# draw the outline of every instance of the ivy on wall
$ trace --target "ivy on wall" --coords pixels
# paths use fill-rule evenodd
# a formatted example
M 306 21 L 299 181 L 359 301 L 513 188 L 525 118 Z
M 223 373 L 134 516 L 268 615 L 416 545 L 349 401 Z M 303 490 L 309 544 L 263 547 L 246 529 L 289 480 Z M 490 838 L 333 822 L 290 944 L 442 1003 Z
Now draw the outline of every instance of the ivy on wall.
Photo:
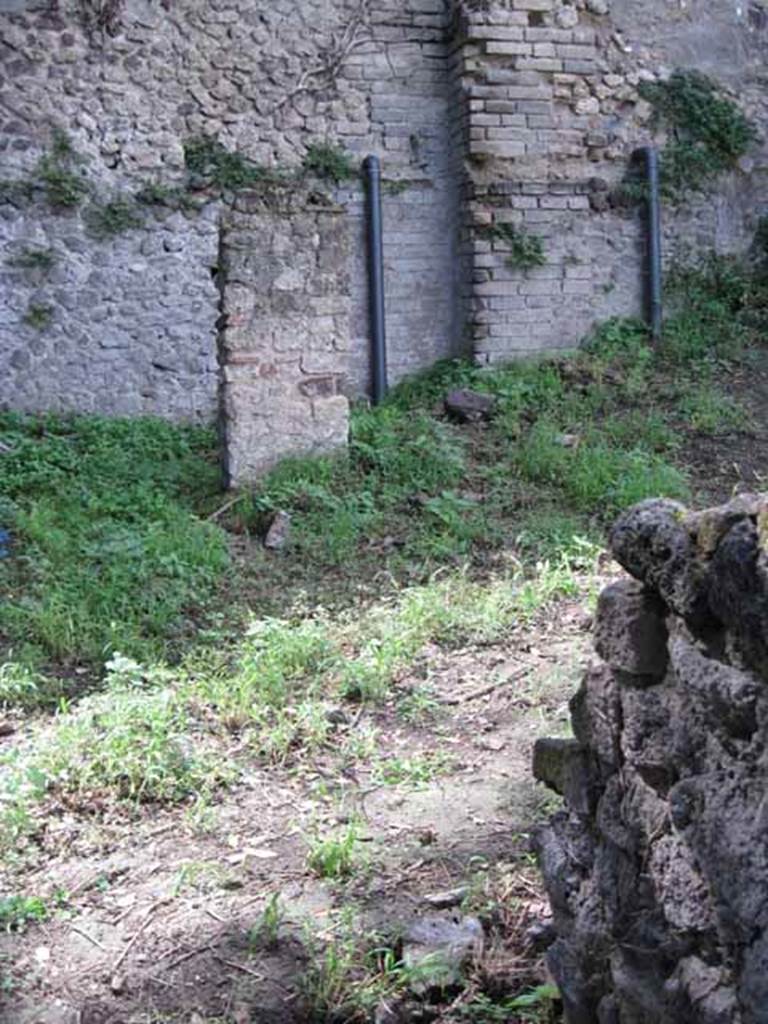
M 668 139 L 662 151 L 661 170 L 662 189 L 665 197 L 673 201 L 679 201 L 692 191 L 700 191 L 719 175 L 735 168 L 757 137 L 757 130 L 736 103 L 709 77 L 695 70 L 678 70 L 666 81 L 642 83 L 639 92 L 653 107 L 655 125 L 668 131 Z

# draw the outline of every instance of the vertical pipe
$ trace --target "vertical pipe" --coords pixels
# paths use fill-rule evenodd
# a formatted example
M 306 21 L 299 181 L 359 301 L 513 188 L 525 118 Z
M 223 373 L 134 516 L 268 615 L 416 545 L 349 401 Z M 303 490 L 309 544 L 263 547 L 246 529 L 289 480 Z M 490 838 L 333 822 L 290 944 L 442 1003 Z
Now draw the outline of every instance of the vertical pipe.
M 644 158 L 647 190 L 648 275 L 648 288 L 649 318 L 652 338 L 655 345 L 660 342 L 662 331 L 662 255 L 659 156 L 655 147 L 644 147 L 643 154 Z
M 374 405 L 380 404 L 387 392 L 385 308 L 383 257 L 383 235 L 381 189 L 381 165 L 377 156 L 368 156 L 364 163 L 367 191 L 367 205 L 369 288 L 371 335 L 372 399 Z

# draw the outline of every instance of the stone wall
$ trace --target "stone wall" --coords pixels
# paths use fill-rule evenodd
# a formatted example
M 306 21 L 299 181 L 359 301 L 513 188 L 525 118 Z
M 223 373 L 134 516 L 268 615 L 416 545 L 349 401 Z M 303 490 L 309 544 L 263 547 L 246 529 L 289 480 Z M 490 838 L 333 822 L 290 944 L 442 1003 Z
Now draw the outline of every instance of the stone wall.
M 462 342 L 456 276 L 460 155 L 452 150 L 449 126 L 455 75 L 446 32 L 450 23 L 448 0 L 191 0 L 183 5 L 139 0 L 113 4 L 113 21 L 85 17 L 106 5 L 30 0 L 0 7 L 0 179 L 29 177 L 59 127 L 69 134 L 90 192 L 81 210 L 52 209 L 39 190 L 29 199 L 0 202 L 0 406 L 31 410 L 55 408 L 210 420 L 217 406 L 217 323 L 224 279 L 218 268 L 219 233 L 224 229 L 231 197 L 208 201 L 204 213 L 144 214 L 144 225 L 96 243 L 86 232 L 89 202 L 130 197 L 148 183 L 172 187 L 185 185 L 183 141 L 203 132 L 264 166 L 289 170 L 299 167 L 310 143 L 329 142 L 342 146 L 356 162 L 370 151 L 382 156 L 387 191 L 384 220 L 391 379 L 396 380 L 458 350 Z M 348 372 L 353 390 L 366 391 L 369 376 L 366 277 L 361 184 L 354 183 L 338 195 L 348 208 L 354 241 L 344 273 L 351 277 Z M 53 250 L 57 262 L 45 273 L 9 267 L 7 261 L 31 248 Z M 29 310 L 48 310 L 45 325 L 27 323 Z
M 597 321 L 615 315 L 639 314 L 643 306 L 644 227 L 637 212 L 611 208 L 610 195 L 624 176 L 633 150 L 654 140 L 650 106 L 639 96 L 638 85 L 665 77 L 677 67 L 702 70 L 729 86 L 764 132 L 768 119 L 762 72 L 768 48 L 768 14 L 762 3 L 743 4 L 730 0 L 693 0 L 689 3 L 618 0 L 497 0 L 489 4 L 462 3 L 457 34 L 465 99 L 463 112 L 468 162 L 465 246 L 473 269 L 468 294 L 470 330 L 477 360 L 491 364 L 519 354 L 574 347 Z M 762 142 L 740 171 L 717 184 L 714 196 L 692 197 L 679 208 L 663 212 L 667 255 L 708 246 L 737 251 L 747 247 L 763 209 L 768 158 Z M 509 244 L 489 237 L 489 228 L 510 223 L 543 239 L 547 265 L 524 271 L 508 266 Z
M 767 497 L 742 496 L 723 507 L 696 514 L 666 500 L 645 501 L 621 517 L 610 534 L 611 550 L 630 576 L 608 587 L 600 597 L 595 624 L 595 647 L 602 660 L 590 669 L 570 708 L 575 739 L 539 741 L 534 755 L 536 776 L 565 796 L 565 806 L 537 836 L 539 858 L 554 912 L 558 938 L 548 953 L 549 965 L 562 990 L 568 1024 L 763 1024 L 768 1018 L 768 949 L 766 791 L 766 746 L 768 738 L 768 567 L 766 560 Z
M 88 212 L 95 202 L 131 199 L 143 187 L 188 188 L 183 142 L 204 133 L 266 167 L 296 170 L 313 142 L 339 143 L 358 162 L 369 152 L 382 157 L 385 181 L 385 260 L 390 376 L 393 382 L 446 356 L 467 353 L 483 364 L 576 345 L 599 319 L 642 312 L 643 232 L 638 214 L 614 208 L 609 199 L 634 149 L 653 138 L 649 106 L 638 94 L 639 83 L 665 77 L 676 66 L 702 69 L 727 84 L 759 127 L 768 126 L 762 72 L 768 47 L 768 9 L 761 0 L 694 0 L 690 2 L 607 0 L 190 0 L 180 5 L 161 0 L 3 0 L 0 8 L 0 179 L 31 180 L 58 127 L 70 135 L 87 191 L 78 209 L 53 206 L 39 186 L 26 195 L 0 186 L 0 408 L 67 409 L 210 420 L 218 408 L 219 316 L 226 280 L 219 264 L 220 244 L 234 196 L 197 192 L 199 211 L 153 206 L 116 237 L 94 239 Z M 668 253 L 681 246 L 744 249 L 763 210 L 766 162 L 763 143 L 711 194 L 664 212 Z M 340 187 L 334 199 L 346 209 L 350 235 L 347 386 L 349 393 L 365 393 L 369 382 L 367 295 L 362 188 L 357 180 Z M 525 271 L 508 265 L 509 244 L 498 232 L 510 223 L 542 238 L 547 264 Z M 18 266 L 28 250 L 50 250 L 55 262 L 48 268 Z

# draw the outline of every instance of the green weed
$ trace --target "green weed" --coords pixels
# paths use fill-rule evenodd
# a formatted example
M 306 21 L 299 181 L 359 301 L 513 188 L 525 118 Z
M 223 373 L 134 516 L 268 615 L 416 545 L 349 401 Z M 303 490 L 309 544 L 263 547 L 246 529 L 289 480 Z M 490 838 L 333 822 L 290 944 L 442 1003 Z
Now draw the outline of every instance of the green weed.
M 48 305 L 35 302 L 31 302 L 22 320 L 28 326 L 38 331 L 43 331 L 49 326 L 53 318 L 53 307 Z
M 19 708 L 25 710 L 31 710 L 56 707 L 65 691 L 63 685 L 57 680 L 48 678 L 28 665 L 20 662 L 8 661 L 0 664 L 0 709 Z
M 461 1008 L 461 1015 L 466 1019 L 483 1024 L 503 1023 L 509 1021 L 513 1015 L 515 1019 L 546 1024 L 554 1019 L 554 1005 L 560 998 L 559 990 L 553 984 L 544 984 L 518 996 L 497 1002 L 482 994 L 478 994 L 472 1001 Z
M 141 227 L 143 222 L 140 210 L 133 199 L 127 196 L 118 196 L 108 201 L 91 203 L 85 212 L 85 222 L 91 234 L 99 240 L 107 239 L 137 228 Z
M 687 391 L 682 395 L 677 409 L 693 429 L 706 434 L 715 434 L 735 430 L 745 429 L 749 423 L 749 418 L 745 409 L 735 400 L 709 385 L 702 385 Z
M 45 901 L 39 897 L 16 895 L 0 898 L 0 929 L 7 932 L 23 930 L 27 924 L 40 922 L 47 919 L 49 912 Z
M 254 162 L 240 153 L 230 151 L 220 142 L 211 136 L 201 135 L 189 139 L 183 144 L 187 171 L 198 182 L 223 191 L 233 191 L 261 184 L 275 184 L 284 180 L 284 176 L 277 171 Z
M 305 172 L 318 177 L 331 180 L 336 184 L 359 176 L 359 170 L 351 156 L 338 145 L 325 141 L 312 143 L 308 147 L 302 165 Z
M 321 878 L 338 880 L 347 878 L 356 872 L 362 865 L 363 861 L 359 846 L 359 832 L 356 825 L 352 824 L 342 833 L 321 838 L 316 838 L 311 841 L 307 859 L 307 865 L 310 871 Z
M 547 258 L 545 253 L 543 239 L 537 235 L 520 226 L 509 223 L 497 223 L 489 227 L 480 230 L 480 234 L 499 243 L 495 248 L 507 252 L 506 261 L 508 265 L 516 269 L 527 270 L 547 264 Z
M 199 743 L 191 744 L 189 719 L 179 702 L 170 691 L 149 694 L 113 691 L 109 695 L 90 697 L 81 701 L 75 710 L 60 717 L 54 731 L 37 753 L 34 763 L 48 778 L 49 786 L 56 791 L 78 793 L 105 792 L 125 801 L 169 803 L 177 802 L 203 788 L 230 777 L 228 766 L 199 751 Z
M 430 753 L 403 758 L 392 756 L 383 758 L 374 764 L 373 777 L 376 783 L 389 786 L 405 785 L 415 788 L 421 788 L 433 781 L 437 777 L 450 771 L 453 762 L 450 756 L 443 752 L 437 751 Z
M 285 917 L 285 910 L 280 901 L 278 894 L 272 894 L 256 922 L 248 931 L 248 947 L 252 954 L 260 950 L 273 950 L 278 946 L 279 942 L 280 929 Z
M 29 247 L 22 250 L 18 253 L 7 260 L 9 266 L 27 270 L 34 270 L 49 271 L 54 265 L 57 258 L 56 253 L 51 249 L 44 249 Z
M 665 81 L 641 83 L 640 95 L 653 105 L 656 121 L 671 130 L 671 140 L 665 145 L 662 156 L 662 187 L 668 197 L 679 201 L 690 191 L 703 189 L 715 176 L 733 168 L 757 138 L 756 128 L 739 108 L 712 79 L 695 70 L 677 70 Z

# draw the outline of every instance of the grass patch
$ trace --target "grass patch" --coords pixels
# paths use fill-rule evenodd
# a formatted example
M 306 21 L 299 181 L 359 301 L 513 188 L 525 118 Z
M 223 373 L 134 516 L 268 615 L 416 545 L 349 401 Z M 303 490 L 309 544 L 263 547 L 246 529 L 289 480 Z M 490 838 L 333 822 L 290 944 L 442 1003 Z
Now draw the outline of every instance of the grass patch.
M 49 788 L 59 793 L 110 794 L 118 799 L 139 803 L 174 803 L 227 777 L 226 766 L 216 765 L 212 759 L 199 752 L 190 735 L 191 723 L 184 708 L 170 691 L 153 694 L 113 691 L 82 700 L 74 711 L 62 716 L 53 735 L 41 749 L 35 765 L 47 778 Z
M 5 447 L 0 515 L 14 537 L 16 557 L 0 560 L 0 587 L 6 598 L 0 606 L 0 632 L 15 649 L 18 662 L 54 660 L 100 664 L 115 651 L 149 661 L 168 653 L 183 634 L 187 620 L 200 614 L 228 560 L 224 533 L 197 515 L 219 488 L 212 433 L 204 429 L 174 427 L 156 420 L 109 420 L 96 417 L 31 417 L 0 413 L 0 437 Z

